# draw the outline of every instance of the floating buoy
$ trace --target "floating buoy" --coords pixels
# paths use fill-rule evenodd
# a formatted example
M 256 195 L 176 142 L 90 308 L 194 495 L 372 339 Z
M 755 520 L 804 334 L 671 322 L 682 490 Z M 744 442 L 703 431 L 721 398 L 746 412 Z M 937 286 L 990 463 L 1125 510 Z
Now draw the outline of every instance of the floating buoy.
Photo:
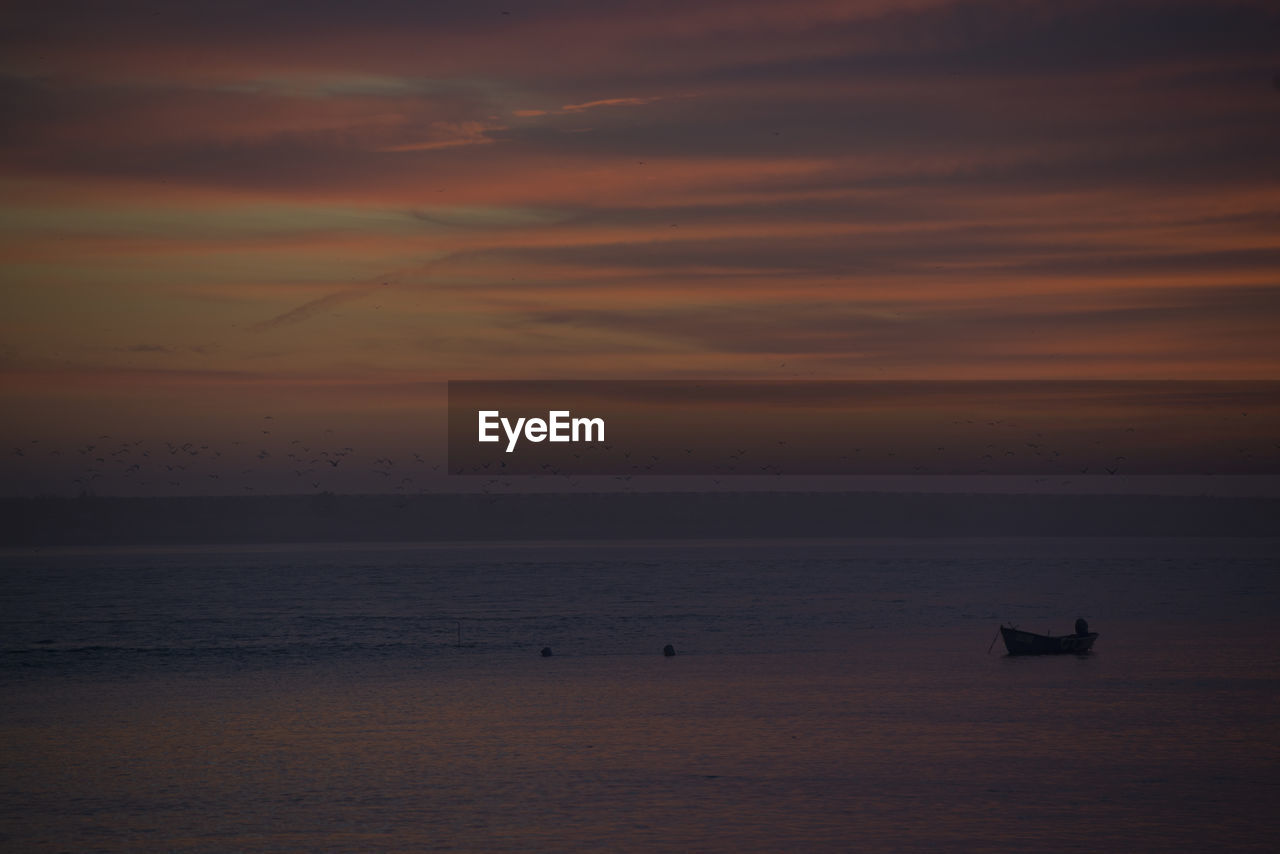
M 673 645 L 669 644 L 663 648 L 663 655 L 666 657 L 671 657 L 676 654 Z
M 540 653 L 541 657 L 552 657 L 552 651 L 550 647 L 543 647 Z

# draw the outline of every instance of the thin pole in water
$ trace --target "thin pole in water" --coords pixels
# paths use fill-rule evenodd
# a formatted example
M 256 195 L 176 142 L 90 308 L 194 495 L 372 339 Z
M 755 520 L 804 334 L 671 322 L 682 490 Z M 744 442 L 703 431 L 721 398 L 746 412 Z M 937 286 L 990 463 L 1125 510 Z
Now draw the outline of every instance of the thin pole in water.
M 995 636 L 993 636 L 993 640 L 989 646 L 987 653 L 989 655 L 996 641 L 1000 634 L 1000 629 L 998 626 Z

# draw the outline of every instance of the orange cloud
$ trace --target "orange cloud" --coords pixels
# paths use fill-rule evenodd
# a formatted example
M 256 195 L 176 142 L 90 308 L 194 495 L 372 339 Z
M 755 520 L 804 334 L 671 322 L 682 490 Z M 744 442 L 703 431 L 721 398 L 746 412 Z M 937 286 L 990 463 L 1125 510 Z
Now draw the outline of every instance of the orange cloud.
M 333 380 L 334 407 L 367 405 L 353 388 L 520 371 L 533 375 L 772 376 L 780 363 L 814 376 L 1277 376 L 1277 282 L 1274 72 L 1263 5 L 1183 3 L 1176 27 L 1156 6 L 1121 1 L 1113 11 L 1032 2 L 1015 17 L 990 4 L 803 1 L 585 6 L 552 2 L 504 17 L 472 7 L 430 11 L 430 26 L 333 8 L 290 22 L 178 10 L 146 20 L 86 6 L 72 28 L 39 6 L 22 9 L 17 31 L 39 35 L 5 49 L 6 143 L 0 154 L 0 361 L 25 395 L 45 391 L 70 417 L 101 388 L 155 390 L 196 407 L 205 388 L 278 388 L 282 398 Z

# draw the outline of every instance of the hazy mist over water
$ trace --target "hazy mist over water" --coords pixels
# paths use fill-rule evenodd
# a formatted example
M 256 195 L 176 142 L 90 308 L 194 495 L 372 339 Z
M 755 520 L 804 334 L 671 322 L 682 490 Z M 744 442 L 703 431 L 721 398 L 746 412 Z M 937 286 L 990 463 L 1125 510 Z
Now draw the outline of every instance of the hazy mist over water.
M 338 546 L 6 552 L 2 557 L 0 841 L 14 851 L 543 850 L 1099 850 L 1271 850 L 1280 828 L 1272 814 L 1280 779 L 1276 733 L 1280 669 L 1274 613 L 1280 594 L 1276 540 L 970 539 L 671 543 Z M 1094 655 L 1014 660 L 987 648 L 999 622 L 1065 633 L 1078 615 L 1102 633 Z

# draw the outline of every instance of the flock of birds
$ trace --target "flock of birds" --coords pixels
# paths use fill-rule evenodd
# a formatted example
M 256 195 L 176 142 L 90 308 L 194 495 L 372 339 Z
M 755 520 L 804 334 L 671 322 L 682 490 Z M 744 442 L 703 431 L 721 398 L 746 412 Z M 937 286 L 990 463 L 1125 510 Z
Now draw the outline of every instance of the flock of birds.
M 273 416 L 267 415 L 254 440 L 238 439 L 226 442 L 119 439 L 104 433 L 69 448 L 52 447 L 38 439 L 31 439 L 27 445 L 14 447 L 11 454 L 19 457 L 42 458 L 45 467 L 67 473 L 70 486 L 81 493 L 178 491 L 219 492 L 255 492 L 268 485 L 279 491 L 326 491 L 360 479 L 347 474 L 354 470 L 395 481 L 391 491 L 408 493 L 427 473 L 440 473 L 441 463 L 431 464 L 419 453 L 412 453 L 412 470 L 388 456 L 363 458 L 353 446 L 334 443 L 332 428 L 315 438 L 274 439 Z
M 487 493 L 511 487 L 517 474 L 561 479 L 572 489 L 586 473 L 609 476 L 625 491 L 635 476 L 694 473 L 707 475 L 717 487 L 730 475 L 814 474 L 813 460 L 832 459 L 831 474 L 1036 473 L 1035 484 L 1071 485 L 1074 475 L 1119 475 L 1141 449 L 1142 434 L 1133 427 L 1123 428 L 1130 437 L 1122 449 L 1097 437 L 1069 450 L 1038 432 L 1029 432 L 1010 420 L 954 420 L 951 428 L 966 431 L 964 441 L 923 450 L 883 444 L 837 448 L 826 455 L 801 442 L 776 441 L 772 447 L 734 447 L 713 452 L 687 447 L 675 449 L 667 455 L 617 448 L 607 444 L 563 452 L 556 462 L 489 456 L 447 466 L 437 458 L 417 451 L 371 456 L 337 440 L 331 428 L 316 435 L 285 438 L 272 415 L 264 415 L 253 439 L 224 442 L 119 439 L 105 433 L 69 448 L 53 447 L 37 438 L 11 449 L 28 467 L 62 472 L 71 491 L 83 494 L 147 494 L 287 492 L 371 492 L 409 494 L 442 491 L 447 474 L 477 476 L 469 485 Z M 1255 448 L 1236 446 L 1235 458 L 1240 463 L 1263 462 Z M 1273 466 L 1280 458 L 1270 453 Z

